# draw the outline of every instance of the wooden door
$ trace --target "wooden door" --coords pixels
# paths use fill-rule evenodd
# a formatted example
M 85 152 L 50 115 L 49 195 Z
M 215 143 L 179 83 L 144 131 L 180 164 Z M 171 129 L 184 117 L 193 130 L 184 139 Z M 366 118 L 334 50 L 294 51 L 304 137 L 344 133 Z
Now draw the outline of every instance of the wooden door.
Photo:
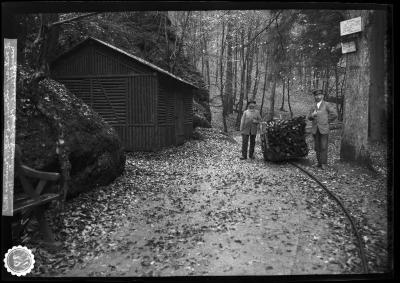
M 184 135 L 184 107 L 183 98 L 181 94 L 176 94 L 175 111 L 175 140 L 177 145 L 183 144 L 185 136 Z

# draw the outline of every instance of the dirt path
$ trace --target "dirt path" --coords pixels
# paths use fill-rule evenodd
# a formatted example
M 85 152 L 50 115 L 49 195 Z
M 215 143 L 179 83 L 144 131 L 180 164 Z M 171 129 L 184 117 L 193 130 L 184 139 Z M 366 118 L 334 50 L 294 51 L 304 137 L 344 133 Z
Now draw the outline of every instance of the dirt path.
M 76 256 L 81 255 L 73 267 L 63 267 L 51 272 L 51 276 L 166 276 L 189 275 L 274 275 L 346 273 L 346 252 L 343 248 L 352 241 L 351 231 L 340 213 L 331 217 L 323 217 L 323 207 L 333 204 L 304 176 L 288 164 L 264 163 L 259 147 L 256 151 L 256 160 L 239 161 L 240 146 L 221 137 L 210 142 L 192 140 L 179 149 L 168 149 L 159 154 L 150 153 L 132 154 L 127 157 L 126 173 L 115 181 L 114 185 L 96 193 L 97 201 L 92 203 L 80 202 L 98 219 L 88 223 L 85 227 L 76 232 L 73 248 Z M 88 249 L 88 245 L 94 241 L 94 236 L 98 244 Z M 108 207 L 102 207 L 99 199 L 108 203 Z M 87 254 L 80 253 L 80 249 L 89 250 Z M 105 228 L 107 222 L 112 228 Z M 110 189 L 113 193 L 108 198 Z

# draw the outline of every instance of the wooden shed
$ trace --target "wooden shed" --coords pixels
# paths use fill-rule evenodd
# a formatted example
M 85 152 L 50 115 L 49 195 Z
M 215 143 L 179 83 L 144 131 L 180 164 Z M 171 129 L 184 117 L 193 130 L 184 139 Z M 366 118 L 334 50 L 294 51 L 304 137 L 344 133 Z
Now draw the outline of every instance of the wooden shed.
M 182 144 L 186 138 L 192 135 L 193 123 L 193 93 L 197 87 L 190 83 L 138 57 L 100 40 L 89 37 L 54 60 L 50 67 L 52 78 L 66 85 L 69 90 L 79 97 L 106 120 L 109 124 L 113 126 L 121 138 L 126 150 L 131 151 L 141 150 L 148 151 L 155 150 L 163 146 Z

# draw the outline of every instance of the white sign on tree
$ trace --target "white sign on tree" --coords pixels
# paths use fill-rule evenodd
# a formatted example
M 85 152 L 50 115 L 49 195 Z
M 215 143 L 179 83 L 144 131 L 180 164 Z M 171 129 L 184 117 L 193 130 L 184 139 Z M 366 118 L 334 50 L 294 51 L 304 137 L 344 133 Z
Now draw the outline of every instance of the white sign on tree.
M 356 51 L 356 45 L 354 41 L 349 41 L 351 42 L 347 42 L 341 43 L 342 50 L 342 54 L 344 54 L 354 52 Z
M 342 36 L 359 32 L 363 31 L 362 30 L 362 18 L 360 17 L 356 17 L 358 18 L 355 18 L 343 21 L 340 22 L 340 35 Z

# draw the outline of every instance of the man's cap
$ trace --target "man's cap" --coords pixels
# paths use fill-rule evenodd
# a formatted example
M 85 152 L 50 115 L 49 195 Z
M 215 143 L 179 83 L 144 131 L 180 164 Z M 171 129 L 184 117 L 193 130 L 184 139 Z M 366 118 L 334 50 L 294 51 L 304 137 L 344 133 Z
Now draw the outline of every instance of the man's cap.
M 247 102 L 247 105 L 252 104 L 250 103 L 256 104 L 256 101 L 255 100 L 251 100 Z
M 323 91 L 320 89 L 315 89 L 317 90 L 313 90 L 312 93 L 314 96 L 319 95 L 323 95 Z

